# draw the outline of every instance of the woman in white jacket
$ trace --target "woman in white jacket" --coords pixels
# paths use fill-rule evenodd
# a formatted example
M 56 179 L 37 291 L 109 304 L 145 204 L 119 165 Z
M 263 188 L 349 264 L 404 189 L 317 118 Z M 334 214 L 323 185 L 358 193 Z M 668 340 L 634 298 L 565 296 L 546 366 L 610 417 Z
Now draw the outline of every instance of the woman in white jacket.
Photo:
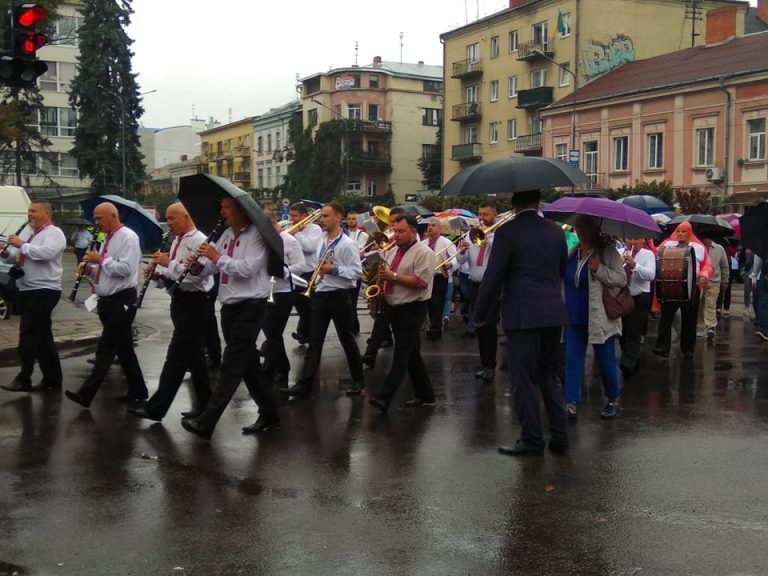
M 592 344 L 599 368 L 607 403 L 601 413 L 601 418 L 608 419 L 618 416 L 619 379 L 615 345 L 616 337 L 621 334 L 621 319 L 608 319 L 602 300 L 603 286 L 607 287 L 614 294 L 626 285 L 627 279 L 620 256 L 612 242 L 607 242 L 601 238 L 598 219 L 588 216 L 580 216 L 574 227 L 580 242 L 570 250 L 565 277 L 565 299 L 569 320 L 565 328 L 566 354 L 566 400 L 569 417 L 575 420 L 577 412 L 576 406 L 580 402 L 587 345 Z

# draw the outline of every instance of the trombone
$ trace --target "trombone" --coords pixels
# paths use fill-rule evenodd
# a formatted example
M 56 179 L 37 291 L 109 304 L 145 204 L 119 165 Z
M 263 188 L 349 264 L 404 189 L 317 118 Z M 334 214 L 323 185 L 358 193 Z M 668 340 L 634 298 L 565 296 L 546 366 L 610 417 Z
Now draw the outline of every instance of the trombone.
M 334 255 L 334 251 L 331 247 L 327 248 L 309 280 L 307 287 L 302 295 L 306 297 L 311 297 L 312 293 L 315 289 L 320 271 L 324 264 L 332 262 Z
M 321 215 L 321 210 L 317 209 L 307 216 L 300 221 L 290 226 L 283 231 L 292 234 L 296 231 L 300 231 L 304 228 L 318 219 Z
M 503 214 L 498 221 L 483 230 L 482 226 L 478 226 L 471 229 L 459 238 L 455 243 L 462 240 L 467 236 L 469 241 L 478 247 L 482 247 L 486 245 L 488 240 L 487 236 L 501 226 L 514 219 L 516 216 L 515 212 L 510 211 Z M 460 254 L 460 250 L 457 253 L 447 259 L 443 260 L 435 269 L 435 271 L 448 264 Z M 448 246 L 439 252 L 436 256 L 446 250 L 451 246 Z

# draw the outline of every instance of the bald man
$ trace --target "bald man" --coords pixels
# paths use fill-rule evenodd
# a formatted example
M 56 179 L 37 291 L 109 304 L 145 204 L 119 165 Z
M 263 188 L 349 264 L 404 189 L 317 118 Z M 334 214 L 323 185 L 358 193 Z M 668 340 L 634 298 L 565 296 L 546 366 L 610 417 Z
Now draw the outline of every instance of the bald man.
M 130 412 L 138 417 L 154 421 L 161 421 L 171 407 L 187 370 L 191 372 L 194 394 L 192 410 L 181 414 L 186 417 L 197 417 L 205 408 L 211 393 L 209 374 L 206 366 L 204 341 L 207 300 L 207 294 L 213 286 L 212 270 L 204 271 L 198 275 L 188 274 L 172 294 L 170 310 L 174 331 L 159 379 L 158 389 L 143 407 L 129 408 Z M 198 248 L 206 239 L 205 234 L 198 230 L 183 204 L 175 202 L 166 209 L 166 221 L 175 238 L 168 253 L 156 252 L 151 262 L 158 264 L 154 276 L 172 282 L 176 281 L 185 269 L 188 258 L 196 253 Z
M 148 394 L 141 369 L 133 347 L 132 327 L 137 297 L 137 275 L 141 253 L 139 240 L 136 234 L 120 222 L 117 208 L 109 202 L 103 202 L 94 209 L 95 224 L 107 235 L 99 251 L 87 251 L 81 264 L 92 278 L 98 301 L 97 312 L 103 328 L 101 337 L 97 346 L 95 362 L 91 373 L 77 392 L 66 391 L 66 397 L 84 407 L 88 408 L 99 389 L 116 355 L 128 384 L 127 393 L 115 399 L 119 402 L 128 402 L 146 399 Z

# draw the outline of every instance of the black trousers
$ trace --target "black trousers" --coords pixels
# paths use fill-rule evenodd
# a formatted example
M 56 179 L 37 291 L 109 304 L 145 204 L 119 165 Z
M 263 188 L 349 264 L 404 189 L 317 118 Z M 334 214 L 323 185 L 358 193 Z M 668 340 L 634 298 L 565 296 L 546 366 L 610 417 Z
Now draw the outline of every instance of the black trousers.
M 37 289 L 19 292 L 21 315 L 19 338 L 19 350 L 20 370 L 15 380 L 24 385 L 30 385 L 35 362 L 39 364 L 42 375 L 42 381 L 50 386 L 61 387 L 62 381 L 62 371 L 58 354 L 53 337 L 51 315 L 61 296 L 61 290 Z
M 168 411 L 182 383 L 186 370 L 190 370 L 195 394 L 195 408 L 201 412 L 207 404 L 211 393 L 210 386 L 210 379 L 204 356 L 205 348 L 204 341 L 206 321 L 204 314 L 207 304 L 207 294 L 203 292 L 187 292 L 177 289 L 174 293 L 171 301 L 170 312 L 174 330 L 159 379 L 158 389 L 148 401 L 145 407 L 149 413 L 162 418 Z
M 352 305 L 352 331 L 354 335 L 358 335 L 360 332 L 360 325 L 358 315 L 357 306 L 359 299 L 359 295 L 361 287 L 361 282 L 362 281 L 358 280 L 356 286 L 352 291 L 351 303 Z
M 675 315 L 678 309 L 681 311 L 681 325 L 680 344 L 681 352 L 690 354 L 694 352 L 696 341 L 696 331 L 700 298 L 698 286 L 694 291 L 693 298 L 690 303 L 674 302 L 661 302 L 661 316 L 659 321 L 656 344 L 656 349 L 669 353 L 671 346 L 671 331 Z
M 297 334 L 303 339 L 309 339 L 311 331 L 311 318 L 312 314 L 311 299 L 301 295 L 305 288 L 296 288 L 294 303 L 299 319 L 297 325 Z M 300 276 L 307 281 L 311 278 L 312 273 L 306 273 Z
M 212 432 L 242 380 L 259 409 L 260 416 L 277 416 L 277 409 L 269 387 L 261 368 L 259 355 L 256 345 L 256 339 L 265 322 L 267 311 L 266 299 L 251 299 L 238 303 L 226 304 L 221 307 L 221 323 L 225 346 L 218 382 L 202 415 L 197 418 L 197 423 Z
M 428 316 L 430 325 L 428 331 L 433 336 L 442 336 L 442 327 L 443 313 L 445 306 L 445 299 L 448 283 L 448 278 L 441 274 L 435 274 L 433 280 L 433 285 L 432 294 L 428 304 Z
M 205 331 L 205 348 L 208 355 L 215 360 L 220 360 L 221 356 L 221 342 L 219 332 L 219 324 L 217 319 L 215 306 L 218 294 L 220 279 L 220 273 L 213 274 L 214 284 L 211 290 L 207 293 L 206 308 Z
M 533 445 L 544 447 L 544 443 L 539 404 L 539 394 L 543 397 L 552 440 L 558 443 L 567 443 L 567 418 L 563 388 L 558 375 L 558 350 L 561 332 L 561 327 L 548 327 L 535 329 L 506 331 L 512 393 L 515 403 L 516 414 L 522 429 L 520 439 Z
M 98 391 L 116 355 L 117 356 L 128 385 L 127 395 L 134 398 L 146 398 L 148 394 L 143 375 L 133 345 L 132 326 L 135 315 L 136 289 L 130 288 L 106 297 L 99 297 L 97 311 L 103 327 L 102 334 L 97 346 L 94 366 L 92 372 L 78 391 L 89 403 Z
M 633 311 L 622 319 L 622 334 L 620 341 L 622 352 L 620 364 L 624 367 L 630 370 L 634 370 L 637 366 L 641 350 L 641 342 L 644 329 L 650 309 L 651 303 L 651 293 L 641 293 L 633 297 L 635 307 Z
M 264 327 L 265 340 L 262 350 L 265 358 L 264 371 L 268 378 L 277 374 L 286 375 L 290 372 L 290 363 L 285 349 L 283 335 L 293 306 L 294 298 L 294 292 L 273 293 L 274 303 L 268 305 L 266 321 Z
M 490 368 L 494 369 L 496 365 L 498 343 L 497 328 L 500 310 L 500 301 L 498 297 L 494 297 L 488 311 L 487 319 L 475 318 L 475 321 L 485 321 L 484 325 L 476 330 L 481 363 L 484 368 Z M 470 289 L 470 300 L 473 304 L 476 300 L 480 285 L 478 282 L 472 282 Z
M 383 343 L 388 340 L 391 341 L 392 337 L 389 314 L 387 306 L 382 306 L 382 312 L 374 321 L 370 337 L 367 344 L 365 352 L 365 356 L 369 356 L 375 358 Z
M 318 371 L 324 342 L 330 322 L 333 321 L 337 336 L 346 356 L 352 380 L 356 382 L 363 380 L 363 372 L 361 356 L 356 339 L 352 333 L 351 290 L 334 290 L 327 292 L 314 292 L 311 298 L 311 329 L 308 349 L 302 373 L 296 385 L 305 388 L 309 389 Z
M 392 365 L 376 397 L 389 405 L 398 389 L 407 371 L 412 383 L 415 398 L 424 401 L 434 401 L 434 394 L 430 378 L 420 353 L 420 329 L 426 318 L 428 302 L 414 302 L 397 306 L 384 305 L 384 309 L 389 309 L 386 315 L 390 318 L 394 339 L 394 345 Z

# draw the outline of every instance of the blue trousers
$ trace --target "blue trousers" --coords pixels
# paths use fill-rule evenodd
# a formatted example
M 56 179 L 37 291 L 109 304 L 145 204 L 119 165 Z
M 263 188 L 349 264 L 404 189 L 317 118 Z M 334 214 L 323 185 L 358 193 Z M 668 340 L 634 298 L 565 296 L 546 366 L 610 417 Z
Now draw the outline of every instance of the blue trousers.
M 566 389 L 566 403 L 577 403 L 581 402 L 583 377 L 588 341 L 588 327 L 584 325 L 570 325 L 565 327 L 566 355 L 566 371 L 565 375 Z M 619 384 L 618 365 L 615 350 L 615 336 L 611 336 L 604 344 L 593 344 L 593 348 L 600 373 L 605 396 L 610 400 L 618 399 L 620 393 Z

